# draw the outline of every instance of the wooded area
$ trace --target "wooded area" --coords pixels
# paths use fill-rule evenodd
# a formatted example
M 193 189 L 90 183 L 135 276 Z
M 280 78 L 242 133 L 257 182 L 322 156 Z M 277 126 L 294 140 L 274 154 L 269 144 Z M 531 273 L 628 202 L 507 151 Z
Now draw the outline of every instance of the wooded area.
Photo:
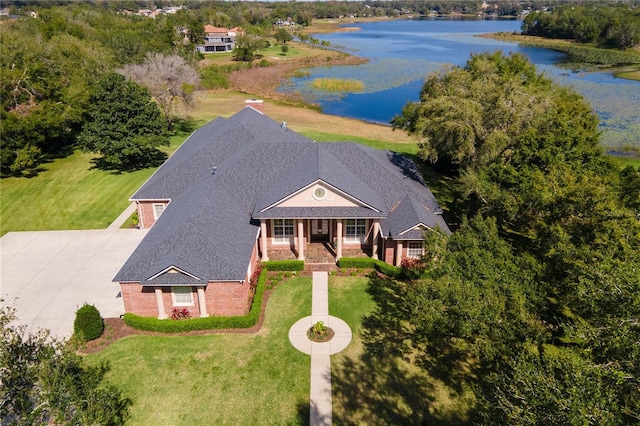
M 595 43 L 599 46 L 620 49 L 632 48 L 640 45 L 640 9 L 634 9 L 622 4 L 616 7 L 590 4 L 586 5 L 564 5 L 556 7 L 549 13 L 537 11 L 527 15 L 523 21 L 522 33 L 526 35 L 539 36 L 551 38 L 576 40 L 581 43 Z
M 369 353 L 415 367 L 432 377 L 439 377 L 460 399 L 467 390 L 468 411 L 455 413 L 465 421 L 491 424 L 636 424 L 640 419 L 640 235 L 640 170 L 630 167 L 621 172 L 598 147 L 597 118 L 582 98 L 571 90 L 554 84 L 518 53 L 508 56 L 498 53 L 473 55 L 466 65 L 431 75 L 423 86 L 419 102 L 408 104 L 394 122 L 418 139 L 422 148 L 419 155 L 450 176 L 455 200 L 446 207 L 461 226 L 451 237 L 427 232 L 421 279 L 402 281 L 377 277 L 370 287 L 378 306 L 376 313 L 367 319 Z M 414 404 L 412 415 L 441 424 L 448 419 L 435 416 L 425 392 Z
M 7 3 L 14 16 L 0 25 L 0 172 L 4 176 L 34 175 L 43 161 L 67 155 L 78 146 L 78 136 L 89 118 L 89 109 L 95 85 L 105 74 L 118 71 L 146 87 L 160 106 L 169 129 L 176 117 L 175 105 L 184 103 L 187 106 L 201 78 L 210 86 L 213 80 L 224 85 L 225 79 L 221 72 L 232 72 L 210 68 L 198 68 L 202 56 L 194 49 L 204 36 L 204 24 L 226 27 L 241 26 L 248 36 L 239 39 L 236 56 L 239 60 L 251 61 L 258 43 L 261 47 L 265 38 L 277 35 L 287 50 L 283 31 L 275 23 L 285 21 L 292 24 L 307 26 L 313 19 L 351 17 L 412 16 L 438 12 L 501 15 L 541 9 L 546 2 L 482 2 L 394 1 L 394 2 L 179 2 L 182 8 L 173 13 L 159 14 L 154 18 L 136 15 L 141 8 L 159 8 L 174 4 L 167 1 L 145 2 L 123 1 L 87 3 L 15 1 Z M 531 13 L 527 20 L 527 31 L 543 31 L 544 28 L 564 28 L 587 16 L 591 20 L 575 27 L 586 28 L 580 36 L 561 31 L 554 36 L 575 36 L 589 41 L 596 33 L 603 34 L 602 44 L 624 46 L 640 37 L 637 23 L 638 11 L 625 13 L 626 7 L 555 8 L 552 13 Z M 174 70 L 174 77 L 149 75 L 149 62 L 154 60 L 153 69 Z M 179 85 L 167 82 L 175 77 L 178 62 L 182 60 Z M 301 41 L 309 40 L 309 35 L 295 31 Z M 542 24 L 551 19 L 555 26 Z

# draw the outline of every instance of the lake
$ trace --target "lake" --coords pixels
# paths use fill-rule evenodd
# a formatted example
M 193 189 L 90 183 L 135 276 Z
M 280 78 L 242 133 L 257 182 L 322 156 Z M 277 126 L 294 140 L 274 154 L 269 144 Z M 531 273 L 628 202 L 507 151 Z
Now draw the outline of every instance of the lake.
M 604 145 L 615 147 L 625 144 L 640 144 L 640 83 L 616 78 L 609 72 L 574 73 L 554 65 L 564 60 L 564 54 L 546 49 L 519 46 L 514 43 L 495 40 L 475 36 L 483 33 L 519 31 L 521 20 L 491 20 L 427 18 L 421 19 L 352 24 L 357 30 L 315 35 L 317 39 L 329 41 L 334 48 L 369 59 L 367 64 L 355 66 L 323 67 L 311 69 L 308 77 L 294 78 L 279 90 L 301 93 L 306 101 L 320 104 L 324 113 L 354 118 L 377 123 L 388 124 L 392 117 L 400 113 L 402 107 L 409 101 L 417 100 L 424 76 L 440 69 L 446 64 L 463 65 L 472 53 L 499 50 L 524 53 L 542 71 L 561 84 L 572 86 L 588 100 L 600 117 Z M 366 88 L 360 93 L 349 93 L 339 96 L 314 90 L 311 86 L 313 80 L 320 77 L 361 80 Z

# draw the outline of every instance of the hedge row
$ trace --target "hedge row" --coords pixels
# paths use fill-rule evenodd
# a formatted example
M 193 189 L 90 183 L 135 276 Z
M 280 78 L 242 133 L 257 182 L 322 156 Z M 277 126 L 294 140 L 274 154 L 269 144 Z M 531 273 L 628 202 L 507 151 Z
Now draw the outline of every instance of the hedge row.
M 354 258 L 344 257 L 339 259 L 338 264 L 339 268 L 374 268 L 375 264 L 380 261 L 378 260 L 367 257 L 362 257 Z
M 300 260 L 275 260 L 271 261 L 261 262 L 261 264 L 264 268 L 270 271 L 304 271 L 304 261 Z
M 401 268 L 388 264 L 384 261 L 371 258 L 351 258 L 346 257 L 339 259 L 338 264 L 339 268 L 363 268 L 374 269 L 379 272 L 392 277 L 398 277 L 401 273 Z
M 258 321 L 260 315 L 266 279 L 266 274 L 264 270 L 259 277 L 251 309 L 249 313 L 245 316 L 233 316 L 227 317 L 215 316 L 203 318 L 195 318 L 180 320 L 165 319 L 161 320 L 149 317 L 142 317 L 129 313 L 125 314 L 123 318 L 126 324 L 132 327 L 140 330 L 170 333 L 184 332 L 196 330 L 236 329 L 253 327 Z

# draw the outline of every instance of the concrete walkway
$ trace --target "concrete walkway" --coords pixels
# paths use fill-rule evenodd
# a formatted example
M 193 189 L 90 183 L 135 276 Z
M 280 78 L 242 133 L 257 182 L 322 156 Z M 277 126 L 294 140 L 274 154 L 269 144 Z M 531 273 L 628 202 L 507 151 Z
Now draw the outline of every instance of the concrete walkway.
M 112 223 L 108 226 L 107 230 L 113 230 L 121 228 L 124 224 L 131 216 L 136 210 L 136 203 L 132 202 Z
M 352 333 L 350 328 L 343 320 L 329 315 L 328 310 L 328 272 L 313 272 L 312 307 L 312 315 L 301 319 L 292 326 L 289 332 L 289 338 L 294 347 L 304 353 L 311 355 L 310 418 L 310 426 L 323 425 L 332 425 L 332 402 L 331 379 L 331 368 L 330 355 L 340 352 L 347 347 L 352 338 Z M 306 335 L 307 330 L 318 321 L 323 321 L 325 325 L 334 330 L 335 335 L 331 341 L 322 343 L 312 342 Z

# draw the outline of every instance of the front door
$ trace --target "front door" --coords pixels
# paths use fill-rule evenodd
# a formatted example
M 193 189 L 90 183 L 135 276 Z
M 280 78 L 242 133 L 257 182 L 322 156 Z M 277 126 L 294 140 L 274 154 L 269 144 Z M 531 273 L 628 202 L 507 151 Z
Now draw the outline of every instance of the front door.
M 325 219 L 311 219 L 311 242 L 329 242 L 329 220 Z

